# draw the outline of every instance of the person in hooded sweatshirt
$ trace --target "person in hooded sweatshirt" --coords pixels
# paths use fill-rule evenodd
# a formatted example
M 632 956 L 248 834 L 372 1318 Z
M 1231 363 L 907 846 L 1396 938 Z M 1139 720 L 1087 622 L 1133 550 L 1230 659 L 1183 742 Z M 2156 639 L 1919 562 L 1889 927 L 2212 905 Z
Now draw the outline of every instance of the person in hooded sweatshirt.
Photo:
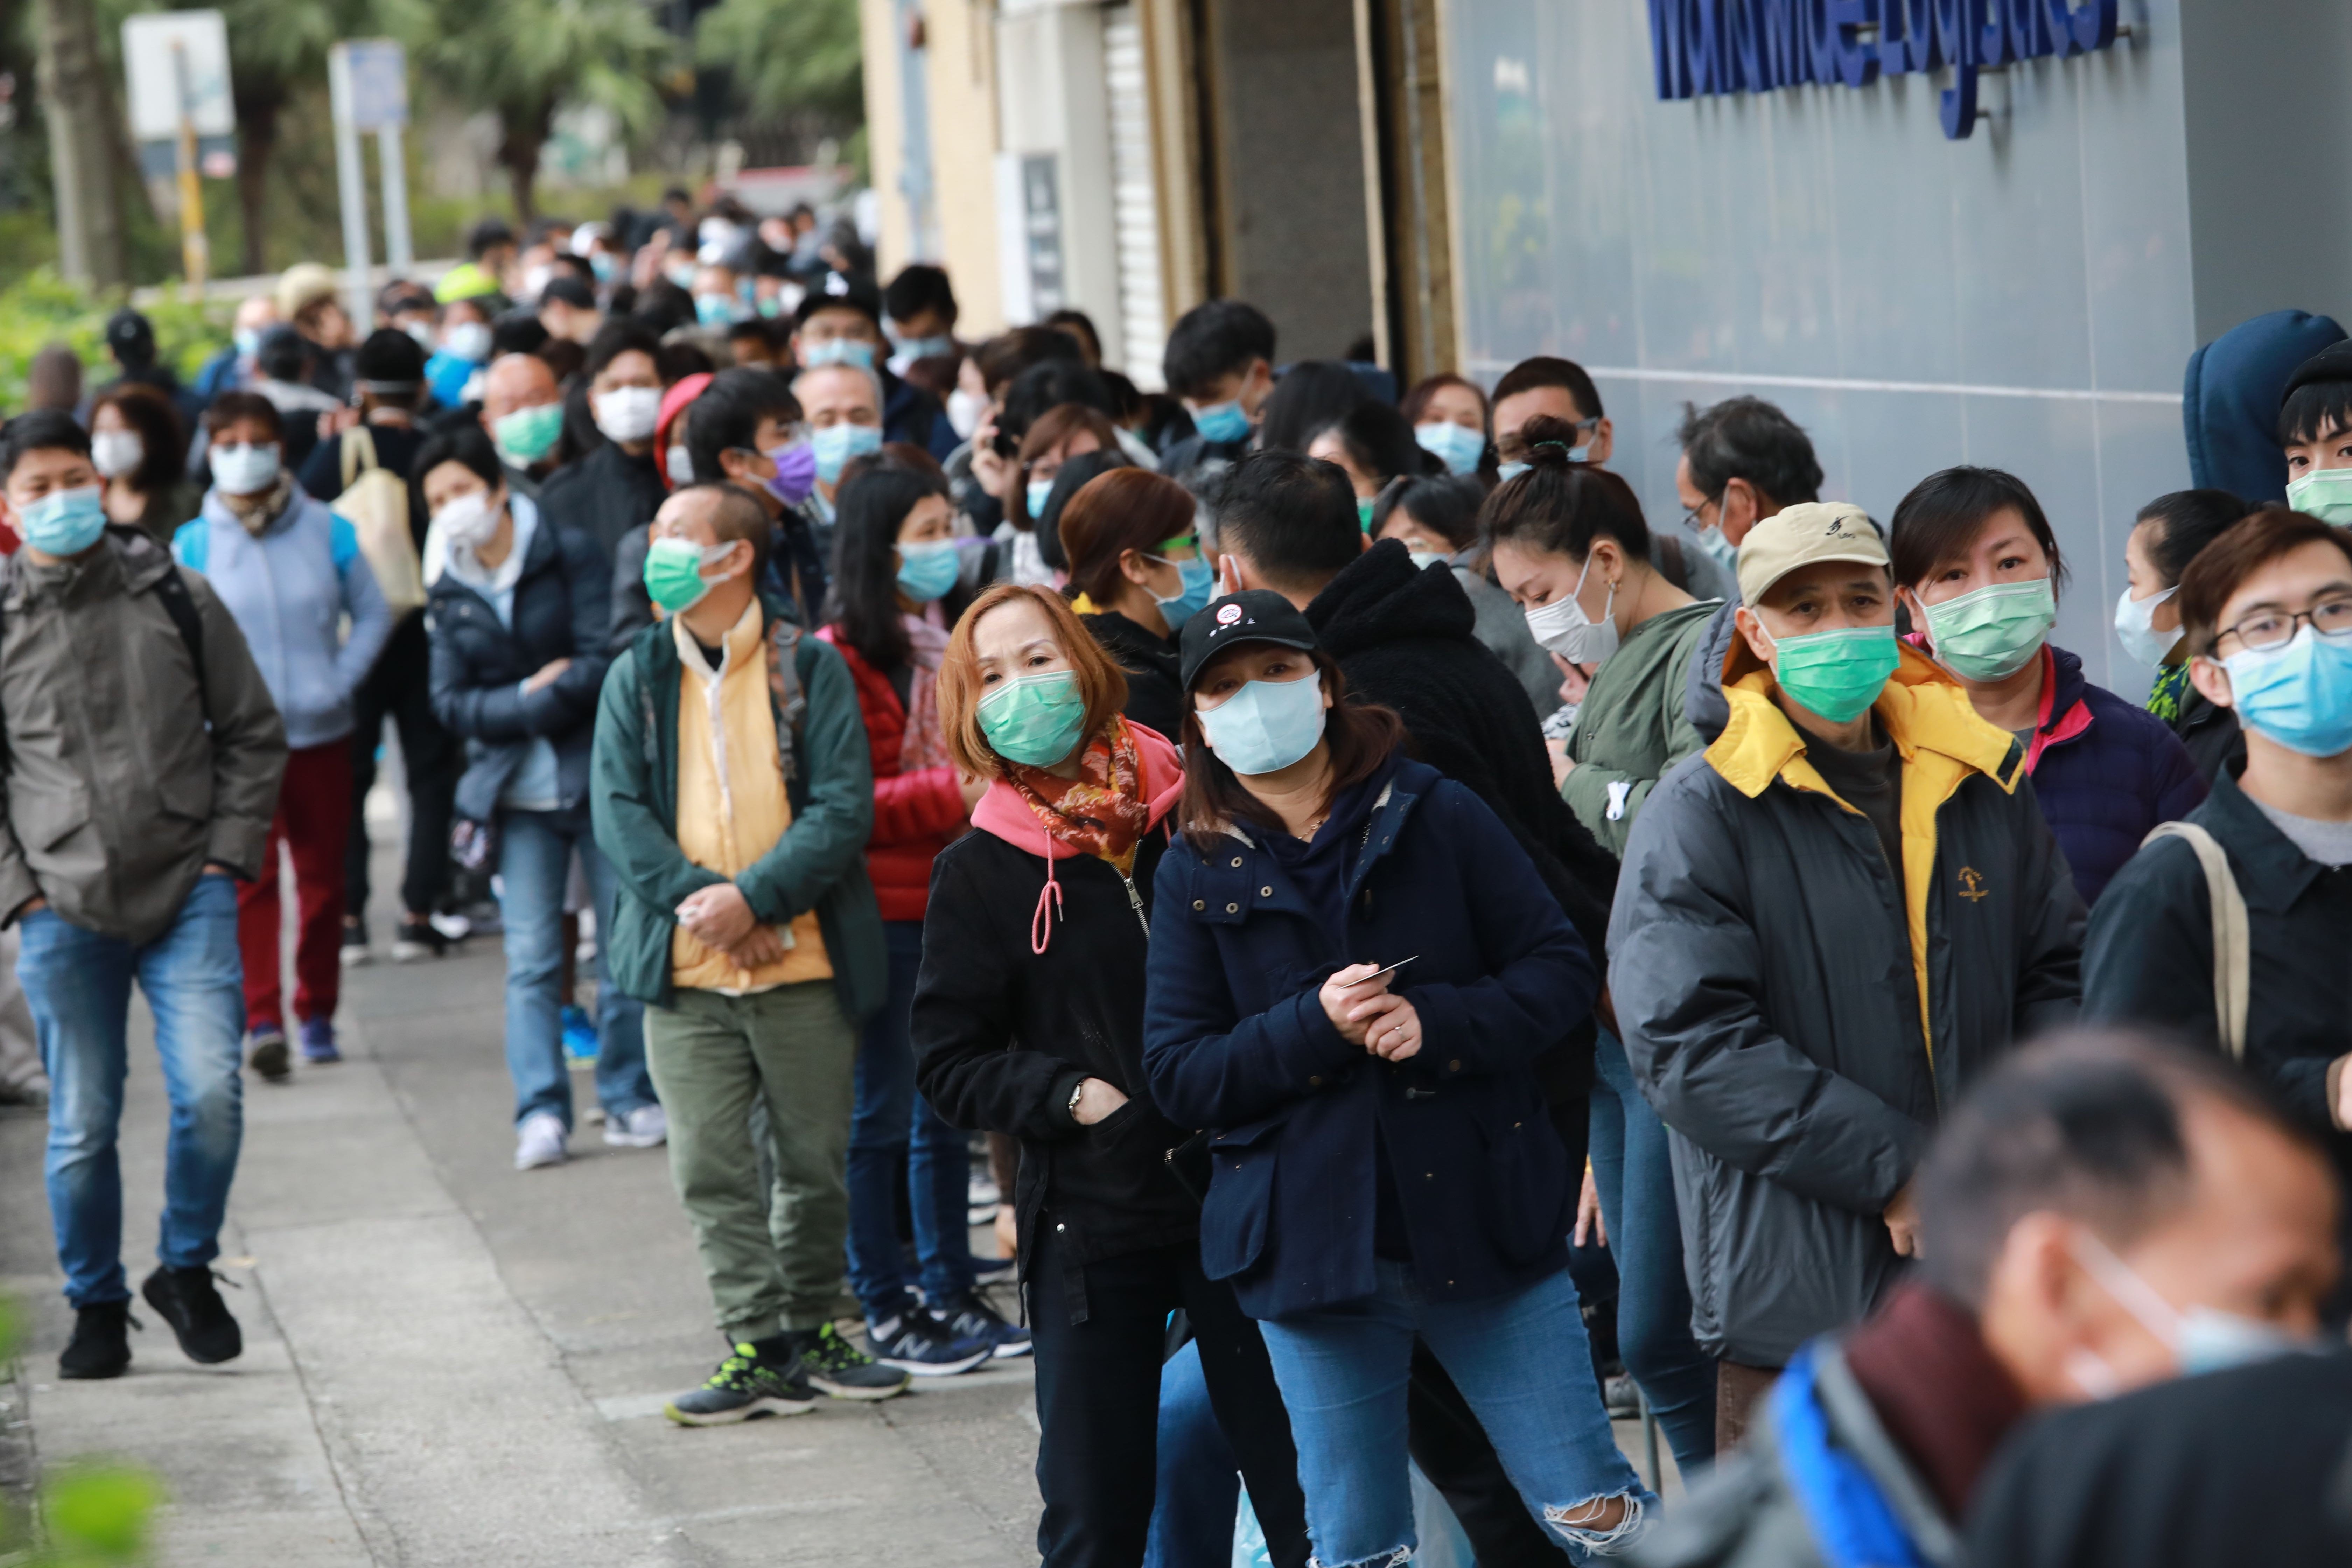
M 285 427 L 278 408 L 259 394 L 235 391 L 217 397 L 205 416 L 214 482 L 198 517 L 176 531 L 172 552 L 180 564 L 205 574 L 240 628 L 285 720 L 289 753 L 259 876 L 238 889 L 238 940 L 244 964 L 249 1061 L 265 1078 L 284 1079 L 288 1069 L 278 857 L 281 844 L 293 863 L 299 904 L 293 1009 L 305 1060 L 328 1064 L 341 1059 L 332 1022 L 340 994 L 346 838 L 352 820 L 352 747 L 355 695 L 390 637 L 394 619 L 350 523 L 301 489 L 281 458 Z
M 1308 1560 L 1297 1457 L 1262 1338 L 1227 1283 L 1203 1271 L 1200 1208 L 1167 1156 L 1192 1135 L 1161 1113 L 1146 1079 L 1144 1029 L 1150 920 L 1184 773 L 1169 740 L 1120 716 L 1125 678 L 1055 592 L 1003 584 L 982 595 L 957 626 L 940 670 L 941 721 L 956 765 L 990 782 L 967 833 L 935 859 L 911 1025 L 920 1089 L 951 1123 L 1017 1135 L 1023 1150 L 1017 1194 L 1021 1263 L 1034 1338 L 1041 1559 L 1049 1567 L 1131 1568 L 1143 1558 L 1155 1488 L 1156 1432 L 1169 1314 L 1181 1307 L 1202 1347 L 1202 1366 L 1276 1564 L 1296 1568 Z
M 1058 536 L 1069 564 L 1073 605 L 1084 626 L 1120 666 L 1127 679 L 1126 717 L 1164 735 L 1176 733 L 1182 720 L 1176 638 L 1183 625 L 1209 601 L 1214 572 L 1200 549 L 1192 495 L 1171 479 L 1138 468 L 1118 468 L 1097 476 L 1071 497 L 1059 517 Z
M 1729 718 L 1708 749 L 1671 768 L 1653 791 L 1630 838 L 1609 931 L 1611 992 L 1633 1078 L 1676 1140 L 1673 1157 L 1698 1344 L 1718 1359 L 1717 1449 L 1737 1446 L 1759 1398 L 1806 1339 L 1864 1316 L 1918 1250 L 1912 1177 L 1939 1110 L 2017 1038 L 2074 1018 L 2085 909 L 2032 791 L 2022 743 L 1979 716 L 1954 677 L 1896 638 L 1889 558 L 1874 524 L 1852 505 L 1814 503 L 1787 509 L 1748 532 L 1738 557 L 1742 603 L 1721 679 Z
M 2253 507 L 2289 500 L 2285 487 L 2294 475 L 2281 468 L 2280 410 L 2293 379 L 2318 355 L 2347 342 L 2346 331 L 2329 316 L 2283 309 L 2251 318 L 2193 351 L 2186 366 L 2182 408 L 2185 440 L 2193 486 L 2231 491 Z

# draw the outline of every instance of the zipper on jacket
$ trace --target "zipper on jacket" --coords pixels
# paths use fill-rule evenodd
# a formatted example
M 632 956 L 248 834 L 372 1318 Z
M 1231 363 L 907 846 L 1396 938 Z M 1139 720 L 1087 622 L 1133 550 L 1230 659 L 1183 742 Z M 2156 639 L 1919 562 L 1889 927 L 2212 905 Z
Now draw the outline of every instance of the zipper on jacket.
M 1133 909 L 1148 940 L 1150 933 L 1148 918 L 1136 886 L 1129 876 L 1125 871 L 1118 871 Z

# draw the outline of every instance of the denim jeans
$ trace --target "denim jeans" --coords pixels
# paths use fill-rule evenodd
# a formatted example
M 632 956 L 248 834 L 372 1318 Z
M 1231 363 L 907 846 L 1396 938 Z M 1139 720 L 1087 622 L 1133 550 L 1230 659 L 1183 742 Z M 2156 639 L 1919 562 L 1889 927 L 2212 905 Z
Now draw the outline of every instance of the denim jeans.
M 897 1180 L 901 1169 L 907 1172 L 921 1289 L 932 1303 L 968 1294 L 974 1286 L 969 1243 L 969 1150 L 966 1134 L 944 1122 L 916 1089 L 909 1030 L 911 1005 L 921 959 L 922 922 L 884 921 L 889 984 L 884 1005 L 866 1025 L 856 1067 L 856 1097 L 847 1163 L 850 1217 L 847 1278 L 869 1320 L 879 1323 L 905 1310 L 908 1280 L 896 1223 Z
M 167 1268 L 195 1268 L 213 1260 L 242 1140 L 240 1048 L 245 1021 L 235 883 L 224 875 L 200 877 L 167 931 L 143 947 L 74 926 L 47 908 L 24 916 L 16 971 L 31 1010 L 52 1093 L 45 1176 L 68 1298 L 77 1308 L 131 1297 L 121 1258 L 122 1192 L 117 1142 L 127 1071 L 127 1021 L 133 979 L 148 999 L 171 1111 L 158 1258 Z
M 1263 1334 L 1293 1426 L 1316 1561 L 1328 1568 L 1391 1562 L 1400 1549 L 1416 1545 L 1408 1465 L 1408 1378 L 1417 1332 L 1466 1397 L 1531 1514 L 1554 1532 L 1576 1563 L 1631 1544 L 1655 1501 L 1618 1449 L 1593 1373 L 1574 1288 L 1564 1269 L 1514 1293 L 1470 1301 L 1434 1302 L 1418 1297 L 1407 1266 L 1382 1260 L 1375 1263 L 1378 1289 L 1370 1297 L 1261 1323 Z M 1559 1520 L 1591 1500 L 1622 1496 L 1641 1505 L 1612 1532 L 1580 1530 Z
M 1596 1077 L 1591 1099 L 1591 1160 L 1619 1283 L 1616 1321 L 1620 1354 L 1649 1401 L 1682 1471 L 1688 1477 L 1712 1461 L 1715 1450 L 1717 1372 L 1712 1359 L 1700 1351 L 1690 1331 L 1693 1306 L 1684 1266 L 1681 1232 L 1666 1130 L 1635 1084 L 1622 1045 L 1604 1029 L 1596 1040 Z
M 588 879 L 597 917 L 599 1055 L 594 1074 L 600 1103 L 609 1117 L 618 1118 L 657 1100 L 646 1066 L 642 1005 L 611 984 L 604 951 L 612 928 L 617 881 L 593 841 L 587 814 L 508 809 L 499 814 L 500 910 L 507 968 L 505 1052 L 516 1095 L 515 1120 L 543 1112 L 558 1115 L 569 1131 L 572 1122 L 571 1085 L 561 1040 L 563 903 L 571 858 L 577 850 Z
M 1190 1340 L 1161 1367 L 1156 1454 L 1156 1489 L 1142 1568 L 1230 1568 L 1240 1485 L 1237 1460 L 1212 1409 L 1198 1340 Z

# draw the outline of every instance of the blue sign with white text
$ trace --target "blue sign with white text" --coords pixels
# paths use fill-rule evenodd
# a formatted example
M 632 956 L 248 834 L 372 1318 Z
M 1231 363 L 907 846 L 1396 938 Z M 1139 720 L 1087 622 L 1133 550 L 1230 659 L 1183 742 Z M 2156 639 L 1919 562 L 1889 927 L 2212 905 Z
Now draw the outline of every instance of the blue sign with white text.
M 1948 138 L 1969 138 L 1978 117 L 1979 73 L 2031 58 L 2069 57 L 2108 47 L 2118 35 L 2118 0 L 1648 0 L 1658 94 L 1662 100 L 1766 91 L 1808 84 L 1866 87 L 1881 76 L 1953 69 L 1954 84 L 1941 94 L 1941 121 Z

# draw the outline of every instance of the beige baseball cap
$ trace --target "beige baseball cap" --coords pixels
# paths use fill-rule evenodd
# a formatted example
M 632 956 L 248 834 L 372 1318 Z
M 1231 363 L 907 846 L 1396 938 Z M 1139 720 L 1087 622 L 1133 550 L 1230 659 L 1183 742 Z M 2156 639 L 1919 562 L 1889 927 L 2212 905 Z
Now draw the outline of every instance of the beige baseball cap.
M 1889 567 L 1889 556 L 1877 527 L 1861 508 L 1847 502 L 1811 502 L 1795 504 L 1754 525 L 1738 549 L 1737 574 L 1743 602 L 1751 608 L 1780 579 L 1797 569 L 1824 562 L 1854 562 Z

